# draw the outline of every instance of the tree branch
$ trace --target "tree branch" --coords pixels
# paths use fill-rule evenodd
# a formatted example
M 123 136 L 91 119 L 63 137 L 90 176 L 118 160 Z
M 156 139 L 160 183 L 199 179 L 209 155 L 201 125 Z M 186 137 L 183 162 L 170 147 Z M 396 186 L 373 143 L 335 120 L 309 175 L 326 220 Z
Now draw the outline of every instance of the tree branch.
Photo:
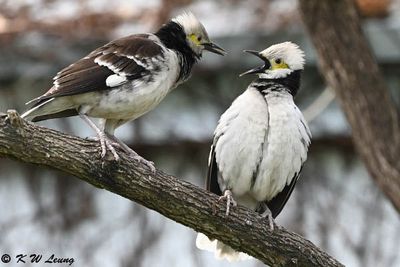
M 146 167 L 134 161 L 130 161 L 128 157 L 122 150 L 117 150 L 121 156 L 120 162 L 99 159 L 99 148 L 97 142 L 86 140 L 41 127 L 22 120 L 15 111 L 9 111 L 8 114 L 0 114 L 0 157 L 13 158 L 20 161 L 50 167 L 70 174 L 97 187 L 110 191 L 150 208 L 175 221 L 207 235 L 222 241 L 233 248 L 247 253 L 271 266 L 344 266 L 308 241 L 296 234 L 279 227 L 272 232 L 268 230 L 267 223 L 256 213 L 243 207 L 235 207 L 227 218 L 225 214 L 225 206 L 222 202 L 217 205 L 218 212 L 214 216 L 212 207 L 217 200 L 217 196 L 191 184 L 159 171 L 154 174 L 150 173 Z
M 318 54 L 322 72 L 329 87 L 334 89 L 352 129 L 352 134 L 355 145 L 369 172 L 381 189 L 390 200 L 399 213 L 400 210 L 400 123 L 398 111 L 385 84 L 374 57 L 363 34 L 354 1 L 350 0 L 300 0 L 300 9 L 304 23 L 309 33 Z

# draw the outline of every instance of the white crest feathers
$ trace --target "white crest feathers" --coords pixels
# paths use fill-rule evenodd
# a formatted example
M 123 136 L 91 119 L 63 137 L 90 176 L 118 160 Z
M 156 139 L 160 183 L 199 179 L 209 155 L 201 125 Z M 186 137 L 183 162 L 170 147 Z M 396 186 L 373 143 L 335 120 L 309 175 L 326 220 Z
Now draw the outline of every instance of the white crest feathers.
M 260 54 L 266 58 L 270 59 L 275 58 L 281 58 L 289 65 L 290 69 L 295 70 L 300 70 L 304 68 L 305 61 L 304 57 L 305 57 L 304 53 L 297 44 L 290 42 L 282 42 L 284 43 L 275 44 L 260 52 Z
M 179 15 L 172 19 L 172 21 L 177 23 L 182 26 L 186 34 L 190 34 L 200 32 L 206 32 L 205 28 L 192 12 L 184 12 L 183 14 Z

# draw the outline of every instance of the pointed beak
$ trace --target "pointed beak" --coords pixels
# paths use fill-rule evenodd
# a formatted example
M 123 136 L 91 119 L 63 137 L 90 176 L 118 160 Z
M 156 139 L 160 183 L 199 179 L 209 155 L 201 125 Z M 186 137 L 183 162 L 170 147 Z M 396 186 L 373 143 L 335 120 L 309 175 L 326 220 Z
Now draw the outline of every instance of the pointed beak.
M 238 76 L 241 77 L 245 75 L 259 73 L 263 73 L 265 70 L 270 68 L 271 66 L 271 65 L 268 59 L 264 58 L 260 53 L 261 52 L 250 50 L 244 50 L 244 52 L 246 52 L 258 57 L 259 58 L 264 61 L 264 65 L 260 66 L 261 67 L 254 68 L 243 73 Z
M 218 54 L 223 56 L 227 54 L 225 50 L 222 48 L 213 43 L 209 42 L 211 43 L 204 43 L 202 44 L 205 50 L 209 51 L 210 52 Z

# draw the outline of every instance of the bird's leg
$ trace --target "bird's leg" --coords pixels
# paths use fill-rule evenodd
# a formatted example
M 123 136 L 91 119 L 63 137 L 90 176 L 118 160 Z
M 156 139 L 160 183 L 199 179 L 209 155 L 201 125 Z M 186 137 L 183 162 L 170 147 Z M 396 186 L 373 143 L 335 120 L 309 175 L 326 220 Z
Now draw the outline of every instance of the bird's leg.
M 224 195 L 219 197 L 219 198 L 215 204 L 214 205 L 214 215 L 216 212 L 216 204 L 222 201 L 226 201 L 227 205 L 226 206 L 226 215 L 229 216 L 230 208 L 231 205 L 235 207 L 236 205 L 237 207 L 237 203 L 233 198 L 232 192 L 228 189 L 224 191 Z
M 115 136 L 113 135 L 108 134 L 108 137 L 117 143 L 126 153 L 130 154 L 133 159 L 140 162 L 144 164 L 150 169 L 152 173 L 156 173 L 156 169 L 154 165 L 154 162 L 150 161 L 149 161 L 145 159 L 139 155 L 133 150 L 123 142 Z
M 275 227 L 275 222 L 273 218 L 271 210 L 269 208 L 266 203 L 262 202 L 260 210 L 261 208 L 263 211 L 260 215 L 264 218 L 266 218 L 267 219 L 270 230 L 273 231 Z
M 101 153 L 101 157 L 104 158 L 106 154 L 107 148 L 111 151 L 115 160 L 118 161 L 119 159 L 120 158 L 115 149 L 112 145 L 106 134 L 97 127 L 87 116 L 83 114 L 79 114 L 80 117 L 95 131 L 99 139 L 101 147 L 102 152 Z

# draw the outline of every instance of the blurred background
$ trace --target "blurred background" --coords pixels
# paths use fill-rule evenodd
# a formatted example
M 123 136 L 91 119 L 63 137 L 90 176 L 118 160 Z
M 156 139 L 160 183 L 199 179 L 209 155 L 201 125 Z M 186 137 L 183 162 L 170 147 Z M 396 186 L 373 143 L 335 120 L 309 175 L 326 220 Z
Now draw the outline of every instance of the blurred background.
M 21 112 L 26 109 L 23 103 L 47 91 L 56 72 L 106 42 L 129 34 L 154 31 L 170 18 L 186 10 L 192 10 L 204 24 L 211 38 L 229 52 L 227 57 L 206 54 L 200 64 L 196 66 L 191 79 L 168 96 L 155 110 L 117 130 L 117 135 L 147 159 L 154 161 L 159 169 L 203 187 L 207 166 L 207 159 L 213 131 L 220 115 L 247 86 L 254 77 L 239 78 L 238 74 L 259 64 L 257 60 L 242 53 L 243 49 L 261 50 L 275 43 L 288 40 L 296 42 L 305 50 L 307 62 L 302 81 L 302 87 L 296 100 L 309 122 L 313 136 L 309 157 L 293 195 L 278 218 L 277 223 L 304 236 L 347 266 L 400 266 L 399 242 L 400 238 L 399 216 L 374 183 L 354 150 L 350 129 L 332 91 L 325 86 L 318 69 L 315 53 L 302 25 L 295 0 L 222 0 L 218 1 L 180 0 L 0 0 L 0 112 L 13 108 Z M 254 260 L 235 264 L 215 260 L 211 253 L 200 251 L 195 248 L 195 232 L 139 205 L 62 173 L 0 158 L 0 254 L 35 253 L 75 258 L 75 266 L 264 266 L 261 262 Z M 363 27 L 396 103 L 400 102 L 400 0 L 357 0 L 363 19 Z M 83 137 L 94 136 L 93 132 L 77 118 L 42 121 L 41 125 Z

